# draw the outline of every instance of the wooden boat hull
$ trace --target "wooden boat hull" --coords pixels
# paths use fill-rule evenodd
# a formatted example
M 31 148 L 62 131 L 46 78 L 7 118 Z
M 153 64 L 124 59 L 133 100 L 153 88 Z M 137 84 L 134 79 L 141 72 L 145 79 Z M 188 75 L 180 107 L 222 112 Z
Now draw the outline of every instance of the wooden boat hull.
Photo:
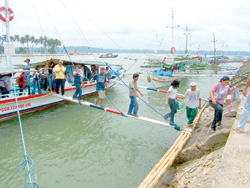
M 170 84 L 173 80 L 177 79 L 181 79 L 183 77 L 181 76 L 163 76 L 153 75 L 151 79 L 155 88 L 158 88 L 166 86 Z

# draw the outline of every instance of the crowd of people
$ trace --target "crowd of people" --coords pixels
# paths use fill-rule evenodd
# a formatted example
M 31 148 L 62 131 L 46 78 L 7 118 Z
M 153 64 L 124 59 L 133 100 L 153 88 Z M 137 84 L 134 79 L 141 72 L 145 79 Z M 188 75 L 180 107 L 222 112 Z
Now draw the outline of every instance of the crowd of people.
M 33 78 L 33 89 L 31 94 L 35 94 L 37 89 L 40 94 L 42 89 L 48 93 L 55 90 L 58 95 L 61 88 L 61 94 L 64 95 L 64 87 L 67 74 L 62 60 L 59 60 L 57 65 L 52 61 L 47 63 L 45 67 L 42 70 L 40 65 L 37 65 L 33 74 L 28 71 L 22 72 L 20 76 L 18 77 L 19 95 L 22 95 L 24 89 L 27 88 L 30 96 L 31 78 Z M 164 118 L 169 121 L 170 125 L 175 125 L 174 117 L 177 112 L 178 105 L 177 104 L 179 99 L 187 98 L 186 110 L 186 114 L 188 121 L 188 128 L 192 125 L 197 113 L 201 106 L 200 90 L 196 88 L 197 84 L 195 82 L 191 82 L 190 87 L 186 92 L 184 96 L 177 96 L 177 90 L 180 84 L 180 80 L 174 80 L 171 85 L 166 94 L 166 101 L 165 105 L 170 107 L 170 112 L 165 115 Z M 107 82 L 107 77 L 110 76 L 108 69 L 101 68 L 100 72 L 99 74 L 96 66 L 92 65 L 90 69 L 85 65 L 78 65 L 73 67 L 72 75 L 74 78 L 74 85 L 77 87 L 72 99 L 82 99 L 82 88 L 84 85 L 84 81 L 89 80 L 91 84 L 96 79 L 96 89 L 98 92 L 98 98 L 94 100 L 95 106 L 100 99 L 100 106 L 103 107 L 103 100 L 106 96 L 104 91 L 108 89 Z M 230 80 L 228 76 L 223 76 L 219 82 L 213 85 L 209 93 L 209 104 L 214 110 L 214 117 L 211 126 L 211 131 L 216 131 L 216 128 L 222 126 L 222 117 L 223 107 L 226 96 L 236 89 L 234 87 L 230 87 L 229 82 Z M 129 84 L 129 91 L 130 103 L 128 111 L 128 115 L 132 115 L 138 118 L 138 112 L 139 106 L 137 100 L 138 94 L 143 95 L 137 87 L 137 82 L 139 78 L 139 74 L 135 73 Z M 12 73 L 0 77 L 0 90 L 3 99 L 11 92 L 11 81 Z M 242 114 L 239 126 L 232 129 L 236 132 L 239 133 L 243 132 L 245 125 L 250 114 L 249 105 L 250 98 L 249 95 Z M 31 59 L 26 59 L 23 64 L 24 70 L 30 70 L 29 65 Z M 250 76 L 242 95 L 247 96 L 247 89 L 250 85 Z
M 186 98 L 188 99 L 186 107 L 186 112 L 188 120 L 188 126 L 191 126 L 196 115 L 198 111 L 198 107 L 200 109 L 201 105 L 200 90 L 196 88 L 196 84 L 195 82 L 191 82 L 190 87 L 186 92 L 184 96 L 177 96 L 177 89 L 180 85 L 180 81 L 176 79 L 171 84 L 171 85 L 166 94 L 166 101 L 165 105 L 170 107 L 170 112 L 163 116 L 168 122 L 169 120 L 170 125 L 175 125 L 174 121 L 174 117 L 177 112 L 178 105 L 177 100 Z M 130 81 L 129 86 L 130 90 L 129 91 L 129 96 L 131 100 L 129 107 L 128 114 L 128 115 L 132 115 L 136 117 L 138 117 L 138 107 L 139 109 L 138 103 L 136 99 L 139 93 L 140 94 L 142 98 L 143 94 L 140 91 L 137 86 L 137 82 L 139 77 L 139 74 L 135 73 L 132 80 Z
M 186 115 L 188 120 L 187 127 L 191 127 L 199 109 L 201 108 L 201 102 L 200 91 L 197 87 L 197 85 L 195 82 L 191 82 L 190 87 L 186 92 L 185 95 L 178 95 L 177 90 L 180 84 L 180 81 L 176 79 L 176 80 L 172 81 L 171 85 L 168 90 L 166 94 L 166 101 L 165 105 L 170 107 L 170 112 L 164 115 L 165 120 L 169 121 L 170 125 L 175 125 L 175 121 L 174 118 L 178 108 L 178 100 L 181 99 L 187 98 L 186 109 Z M 225 100 L 226 96 L 235 90 L 235 86 L 231 87 L 229 85 L 230 78 L 227 76 L 223 76 L 218 83 L 214 84 L 209 93 L 209 98 L 208 98 L 210 106 L 214 109 L 214 116 L 213 120 L 211 124 L 211 130 L 216 132 L 216 128 L 222 126 L 222 117 L 223 107 Z M 137 86 L 137 81 L 139 77 L 139 74 L 135 73 L 132 80 L 130 81 L 129 86 L 130 87 L 129 96 L 131 100 L 129 107 L 128 114 L 138 117 L 138 109 L 139 107 L 136 98 L 138 94 L 143 95 L 140 91 Z M 247 98 L 247 103 L 244 108 L 240 123 L 238 127 L 233 128 L 233 130 L 239 133 L 243 132 L 247 119 L 250 114 L 250 109 L 249 105 L 250 97 Z M 247 89 L 250 85 L 250 76 L 249 78 L 246 87 L 244 90 L 243 95 L 247 96 Z
M 95 77 L 98 73 L 97 66 L 95 65 L 91 65 L 90 68 L 86 65 L 82 64 L 80 65 L 68 66 L 67 68 L 63 66 L 63 61 L 59 60 L 57 65 L 52 61 L 47 62 L 43 68 L 39 65 L 36 66 L 34 71 L 30 70 L 30 59 L 26 59 L 22 65 L 24 71 L 17 77 L 16 81 L 18 85 L 19 89 L 18 96 L 23 95 L 26 88 L 28 91 L 28 95 L 32 94 L 33 95 L 37 93 L 40 94 L 44 91 L 50 93 L 54 91 L 58 94 L 60 89 L 63 96 L 64 92 L 65 85 L 68 82 L 77 87 L 76 93 L 73 97 L 76 98 L 76 95 L 80 96 L 80 88 L 83 87 L 83 83 L 90 80 Z M 8 96 L 12 88 L 11 73 L 10 74 L 0 75 L 0 90 L 1 98 L 9 97 Z M 108 67 L 106 67 L 105 72 L 107 79 L 110 79 L 110 73 Z
M 30 94 L 31 83 L 31 76 L 33 79 L 33 89 L 31 94 L 35 94 L 37 89 L 40 94 L 42 89 L 48 92 L 55 90 L 58 95 L 61 87 L 61 94 L 64 95 L 64 89 L 65 81 L 67 76 L 65 67 L 63 65 L 63 61 L 60 59 L 57 65 L 52 61 L 47 63 L 45 67 L 41 70 L 41 66 L 37 65 L 34 72 L 31 75 L 30 71 L 22 72 L 18 79 L 18 85 L 20 89 L 19 95 L 22 95 L 23 89 L 28 88 L 28 94 Z M 180 80 L 174 80 L 166 93 L 166 101 L 165 105 L 170 107 L 170 112 L 163 116 L 164 118 L 169 121 L 170 125 L 175 125 L 174 117 L 177 112 L 178 106 L 177 100 L 187 98 L 186 110 L 186 114 L 188 121 L 188 127 L 192 126 L 195 117 L 198 111 L 201 107 L 200 89 L 196 88 L 197 84 L 195 82 L 191 82 L 190 87 L 186 92 L 184 96 L 177 95 L 177 90 L 180 84 Z M 73 66 L 72 76 L 74 77 L 74 85 L 77 87 L 72 99 L 82 99 L 82 88 L 84 85 L 84 81 L 88 80 L 91 84 L 96 79 L 96 89 L 98 92 L 98 98 L 94 100 L 95 106 L 100 99 L 100 106 L 103 107 L 103 100 L 106 96 L 104 91 L 108 89 L 107 83 L 107 79 L 110 74 L 108 67 L 105 69 L 101 68 L 99 74 L 96 66 L 92 65 L 90 69 L 85 65 Z M 211 126 L 211 131 L 216 131 L 216 128 L 222 126 L 222 117 L 223 107 L 226 96 L 236 89 L 229 86 L 230 78 L 227 76 L 223 76 L 219 82 L 213 85 L 209 93 L 209 104 L 214 110 L 214 117 Z M 138 112 L 139 106 L 136 97 L 140 94 L 142 98 L 143 96 L 137 86 L 137 82 L 139 78 L 139 74 L 135 73 L 129 84 L 129 91 L 130 103 L 128 111 L 128 115 L 132 115 L 138 118 Z M 250 114 L 250 95 L 248 95 L 246 103 L 244 107 L 239 126 L 232 129 L 236 132 L 239 133 L 243 132 L 245 125 Z M 11 81 L 12 73 L 0 77 L 0 90 L 3 99 L 5 97 L 11 92 Z M 31 59 L 26 59 L 23 64 L 24 70 L 30 70 L 29 65 Z M 247 96 L 247 89 L 250 85 L 250 77 L 249 77 L 245 88 L 242 95 Z
M 188 127 L 191 127 L 198 111 L 201 107 L 201 105 L 200 90 L 195 86 L 197 85 L 195 82 L 191 82 L 190 87 L 186 92 L 184 96 L 177 96 L 177 87 L 178 89 L 180 83 L 178 80 L 174 80 L 171 84 L 171 86 L 168 91 L 166 95 L 166 106 L 169 105 L 171 110 L 172 111 L 164 116 L 166 119 L 170 118 L 170 121 L 169 119 L 170 124 L 174 124 L 174 116 L 177 112 L 177 107 L 176 100 L 187 98 L 186 110 L 186 114 L 188 121 Z M 217 126 L 222 126 L 222 119 L 223 105 L 225 101 L 226 96 L 232 92 L 235 88 L 234 86 L 232 87 L 229 86 L 229 82 L 230 80 L 228 76 L 223 76 L 219 82 L 213 85 L 213 86 L 210 90 L 209 94 L 209 98 L 208 98 L 210 106 L 214 109 L 214 117 L 211 126 L 211 131 L 216 131 Z
M 170 71 L 174 73 L 182 72 L 186 72 L 186 68 L 187 69 L 185 64 L 180 63 L 182 64 L 179 65 L 177 64 L 170 66 L 172 67 L 167 68 L 166 66 L 163 70 L 164 71 Z

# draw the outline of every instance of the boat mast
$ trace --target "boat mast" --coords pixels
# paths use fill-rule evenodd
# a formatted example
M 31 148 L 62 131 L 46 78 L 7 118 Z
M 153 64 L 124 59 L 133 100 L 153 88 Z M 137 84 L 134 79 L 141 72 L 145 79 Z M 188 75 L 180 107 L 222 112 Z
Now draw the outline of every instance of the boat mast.
M 7 0 L 5 0 L 5 13 L 6 23 L 5 21 L 6 27 L 6 35 L 8 38 L 8 42 L 10 38 L 10 26 L 9 22 L 10 24 L 9 17 L 9 10 L 8 12 L 9 5 L 9 1 Z
M 174 47 L 174 27 L 175 29 L 174 24 L 174 8 L 172 8 L 172 28 L 171 26 L 172 32 L 172 47 Z
M 171 54 L 174 54 L 176 52 L 172 53 L 172 49 L 174 49 L 175 51 L 174 44 L 174 29 L 178 27 L 179 27 L 179 25 L 175 26 L 174 25 L 174 8 L 172 8 L 172 26 L 171 27 L 167 26 L 166 27 L 171 29 L 172 31 L 172 41 Z M 172 59 L 173 61 L 173 57 L 172 55 Z
M 214 61 L 216 58 L 216 48 L 215 41 L 216 43 L 215 37 L 215 33 L 213 33 L 213 41 L 212 41 L 214 44 Z
M 8 12 L 9 5 L 9 1 L 7 0 L 5 0 L 5 8 L 4 10 L 6 21 L 4 22 L 6 31 L 6 37 L 5 42 L 8 42 L 6 41 L 10 42 L 10 26 L 9 22 L 10 24 L 9 17 L 9 10 Z M 10 65 L 10 59 L 8 55 L 6 55 L 6 66 Z
M 156 33 L 155 45 L 156 43 L 155 50 L 155 60 L 156 58 L 157 53 L 158 41 L 159 43 L 158 39 L 158 35 Z
M 186 37 L 186 46 L 185 53 L 188 54 L 188 47 L 187 49 L 188 43 L 188 35 L 190 35 L 190 33 L 188 33 L 188 26 L 186 26 L 186 32 L 184 34 Z

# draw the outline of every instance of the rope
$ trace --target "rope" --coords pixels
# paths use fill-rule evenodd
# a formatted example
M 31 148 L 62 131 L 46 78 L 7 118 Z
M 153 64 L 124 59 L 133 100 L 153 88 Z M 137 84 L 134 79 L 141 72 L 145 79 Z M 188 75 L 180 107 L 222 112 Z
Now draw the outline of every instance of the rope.
M 162 114 L 157 110 L 154 108 L 139 96 L 137 97 L 149 107 L 165 119 L 169 121 L 170 125 L 174 125 L 176 130 L 180 130 L 180 127 L 176 124 L 172 122 L 167 118 L 165 118 L 163 114 Z M 116 74 L 116 75 L 129 90 L 135 94 L 135 92 L 122 80 L 118 74 Z M 105 64 L 114 72 L 112 68 L 110 67 L 108 63 Z
M 74 3 L 74 5 L 87 19 L 101 32 L 105 35 L 108 37 L 106 38 L 108 38 L 121 49 L 124 50 L 120 45 L 116 42 L 105 32 L 100 29 L 101 28 L 97 26 L 84 12 L 83 10 L 82 12 L 82 7 L 78 5 L 72 0 L 71 1 L 73 5 Z
M 63 47 L 71 63 L 71 65 L 74 65 L 73 62 L 71 59 L 69 54 L 65 46 L 63 44 Z M 72 91 L 73 89 L 73 87 L 71 86 Z M 72 66 L 74 67 L 76 66 Z M 84 76 L 84 75 L 83 74 L 83 76 Z
M 139 59 L 135 59 L 135 62 L 130 65 L 130 67 L 125 71 L 128 71 L 138 60 Z
M 14 91 L 15 101 L 17 108 L 18 121 L 19 123 L 20 132 L 22 140 L 23 148 L 25 159 L 25 160 L 28 159 L 27 153 L 26 150 L 24 137 L 23 133 L 21 120 L 19 107 L 18 104 L 17 95 L 15 87 L 14 75 L 13 70 L 13 66 L 11 61 L 10 48 L 9 44 L 8 35 L 7 36 L 6 40 L 9 53 L 8 56 L 9 54 L 9 61 L 11 69 L 12 79 L 12 84 L 14 87 Z M 31 168 L 29 166 L 29 163 L 26 163 L 27 169 L 27 174 L 25 178 L 24 183 L 25 187 L 27 188 L 26 185 L 26 181 L 28 176 L 29 178 L 29 183 L 31 184 L 37 185 L 37 187 L 39 186 L 36 183 L 36 181 L 33 181 L 30 173 L 30 169 L 33 169 L 32 170 L 34 175 L 36 178 L 35 173 L 35 172 L 31 165 Z M 33 162 L 32 163 L 33 165 Z
M 113 107 L 114 105 L 114 108 L 120 112 L 122 116 L 126 116 L 125 115 L 122 111 L 121 113 L 121 109 L 120 111 L 118 107 L 116 107 L 116 105 L 111 102 L 102 92 L 100 92 L 105 98 L 105 100 L 106 98 Z
M 29 159 L 27 155 L 24 155 L 24 161 L 20 164 L 18 168 L 20 172 L 21 171 L 25 170 L 26 165 L 28 170 L 28 166 L 30 166 L 29 170 L 26 171 L 28 171 L 25 177 L 24 184 L 25 187 L 28 188 L 35 188 L 35 187 L 39 188 L 38 184 L 36 183 L 37 179 L 33 166 L 33 160 Z M 33 173 L 35 180 L 34 182 L 31 178 L 28 182 L 27 180 L 27 177 L 30 176 L 31 172 Z M 28 187 L 27 184 L 30 184 L 30 186 Z
M 58 0 L 64 8 L 73 21 L 77 27 L 82 37 L 88 46 L 89 51 L 93 54 L 92 50 L 93 51 L 94 51 L 92 47 L 82 32 L 81 29 L 72 15 L 63 2 L 64 1 Z M 96 58 L 95 55 L 94 57 Z
M 103 93 L 99 92 L 100 93 L 106 98 L 104 99 L 107 99 L 110 104 L 117 110 L 121 113 L 122 116 L 125 116 L 123 112 L 113 103 L 106 97 Z M 89 79 L 85 77 L 88 81 L 89 81 Z M 95 86 L 92 84 L 91 82 L 92 86 Z
M 106 98 L 104 99 L 107 99 L 110 104 L 117 110 L 121 113 L 122 116 L 125 116 L 123 112 L 121 112 L 121 110 L 107 98 L 103 93 L 99 92 L 100 93 Z M 64 47 L 66 46 L 63 46 L 65 51 L 67 54 L 72 64 L 73 64 L 73 63 L 66 48 Z M 89 80 L 85 75 L 80 72 L 80 73 L 83 77 L 89 81 Z M 91 83 L 92 87 L 93 86 L 95 85 Z M 80 101 L 79 99 L 79 104 L 81 104 Z
M 42 3 L 42 4 L 51 22 L 54 28 L 54 29 L 59 37 L 60 41 L 62 41 L 62 39 L 59 33 L 58 34 L 58 30 L 57 30 L 53 21 L 51 18 L 51 15 L 50 17 L 49 13 L 46 8 L 42 0 L 39 1 Z

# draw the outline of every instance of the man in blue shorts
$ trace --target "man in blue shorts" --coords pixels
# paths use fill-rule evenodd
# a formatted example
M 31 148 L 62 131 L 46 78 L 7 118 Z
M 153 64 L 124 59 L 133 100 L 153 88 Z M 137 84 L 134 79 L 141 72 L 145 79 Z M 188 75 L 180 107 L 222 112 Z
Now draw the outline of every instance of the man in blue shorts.
M 97 92 L 98 90 L 98 95 L 99 95 L 97 99 L 94 100 L 94 104 L 97 105 L 97 103 L 100 99 L 100 107 L 103 107 L 102 102 L 103 104 L 103 100 L 105 97 L 105 87 L 106 85 L 106 90 L 108 90 L 107 81 L 106 75 L 105 74 L 106 70 L 103 68 L 102 67 L 100 73 L 96 74 L 93 78 L 91 78 L 90 82 L 91 84 L 93 80 L 96 80 L 97 81 L 96 88 Z

